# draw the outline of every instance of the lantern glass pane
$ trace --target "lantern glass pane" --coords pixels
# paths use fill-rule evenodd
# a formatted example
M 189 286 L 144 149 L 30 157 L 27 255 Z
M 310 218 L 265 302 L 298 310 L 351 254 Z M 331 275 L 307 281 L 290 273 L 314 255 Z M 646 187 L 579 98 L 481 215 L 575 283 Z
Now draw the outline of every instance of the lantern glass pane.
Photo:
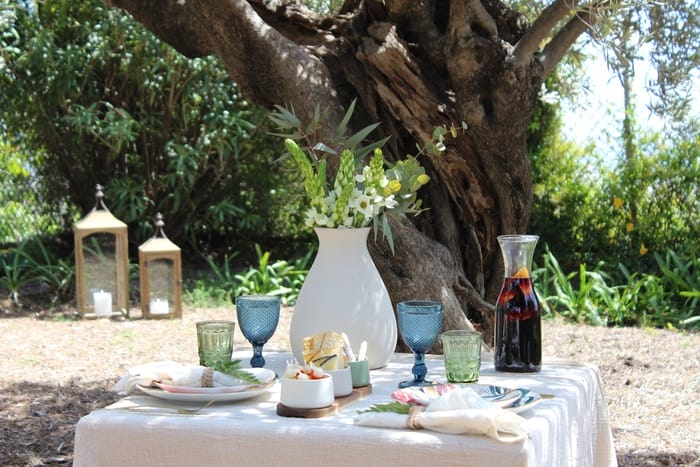
M 116 304 L 117 288 L 116 236 L 108 233 L 97 233 L 87 236 L 83 241 L 83 278 L 87 295 L 85 303 L 95 310 L 96 300 L 101 304 L 109 303 L 110 312 L 112 304 Z M 105 292 L 111 294 L 109 301 L 105 301 Z M 95 294 L 101 294 L 102 300 Z
M 165 301 L 168 305 L 171 311 L 174 304 L 174 266 L 172 260 L 160 258 L 148 262 L 148 276 L 150 296 L 150 313 L 155 314 L 162 313 L 166 310 L 165 305 L 158 303 Z

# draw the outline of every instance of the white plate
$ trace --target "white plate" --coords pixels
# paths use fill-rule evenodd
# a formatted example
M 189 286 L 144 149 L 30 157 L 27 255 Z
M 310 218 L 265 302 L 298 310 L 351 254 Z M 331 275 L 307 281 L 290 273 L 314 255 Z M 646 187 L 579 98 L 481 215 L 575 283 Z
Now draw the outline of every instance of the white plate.
M 411 387 L 394 391 L 391 398 L 403 402 L 410 402 L 421 405 L 427 405 L 429 401 L 457 387 L 469 387 L 484 399 L 489 401 L 502 408 L 518 413 L 531 408 L 540 402 L 542 398 L 539 393 L 523 388 L 513 389 L 504 387 L 484 384 L 443 384 L 421 387 Z
M 538 393 L 531 391 L 527 389 L 519 388 L 518 390 L 520 394 L 517 400 L 510 405 L 504 408 L 513 412 L 518 413 L 526 410 L 531 408 L 540 402 L 543 398 Z
M 244 385 L 239 385 L 228 387 L 202 388 L 159 385 L 168 389 L 154 388 L 140 385 L 136 386 L 144 393 L 161 399 L 184 402 L 206 402 L 213 401 L 218 402 L 243 400 L 255 397 L 264 393 L 276 382 L 276 375 L 273 371 L 262 368 L 245 369 L 253 374 L 264 384 Z
M 168 392 L 175 393 L 206 394 L 235 393 L 251 389 L 255 389 L 273 380 L 277 375 L 271 370 L 263 368 L 246 368 L 245 371 L 255 377 L 260 383 L 253 384 L 239 381 L 240 384 L 230 386 L 210 387 L 177 386 L 156 382 L 152 383 L 161 389 Z
M 435 385 L 418 387 L 411 387 L 397 390 L 392 393 L 392 398 L 401 402 L 407 403 L 412 402 L 421 405 L 427 405 L 431 400 L 439 397 L 443 394 L 452 390 L 458 387 L 469 387 L 484 399 L 489 401 L 501 407 L 509 406 L 519 398 L 521 394 L 518 390 L 497 386 L 481 384 L 439 384 Z
M 472 389 L 480 396 L 484 399 L 489 401 L 500 407 L 507 408 L 517 401 L 521 394 L 519 390 L 498 386 L 483 384 L 462 384 L 461 387 L 468 387 Z

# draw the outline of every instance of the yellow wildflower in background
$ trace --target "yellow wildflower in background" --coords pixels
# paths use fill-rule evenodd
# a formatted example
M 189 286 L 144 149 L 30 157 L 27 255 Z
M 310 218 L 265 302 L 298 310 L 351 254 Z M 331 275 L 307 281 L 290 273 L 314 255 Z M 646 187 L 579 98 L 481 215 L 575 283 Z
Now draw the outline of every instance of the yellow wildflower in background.
M 621 198 L 617 197 L 615 197 L 613 201 L 613 204 L 614 208 L 619 209 L 623 207 L 623 201 Z
M 626 231 L 628 232 L 632 232 L 634 229 L 634 224 L 630 222 L 626 224 Z
M 643 242 L 640 247 L 639 252 L 640 256 L 643 256 L 647 254 L 649 250 L 648 249 L 644 244 Z

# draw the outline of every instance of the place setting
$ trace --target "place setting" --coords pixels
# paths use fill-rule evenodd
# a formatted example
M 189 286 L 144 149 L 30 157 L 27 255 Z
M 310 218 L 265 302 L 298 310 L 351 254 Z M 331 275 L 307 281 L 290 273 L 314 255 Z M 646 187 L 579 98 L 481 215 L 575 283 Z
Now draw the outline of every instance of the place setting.
M 502 442 L 519 442 L 527 437 L 526 420 L 518 414 L 532 408 L 543 398 L 535 392 L 524 388 L 514 388 L 478 383 L 480 372 L 482 334 L 472 330 L 451 330 L 441 333 L 443 305 L 439 302 L 424 300 L 414 300 L 398 303 L 397 312 L 399 333 L 413 353 L 412 379 L 400 381 L 390 396 L 393 401 L 374 405 L 359 411 L 353 422 L 358 425 L 382 428 L 407 429 L 425 429 L 454 434 L 477 434 L 489 436 Z M 446 382 L 428 380 L 425 354 L 436 342 L 440 337 L 443 347 Z
M 237 322 L 222 319 L 196 322 L 196 331 L 199 365 L 190 365 L 169 361 L 153 362 L 131 368 L 115 385 L 114 390 L 125 395 L 141 394 L 168 403 L 183 404 L 174 408 L 178 413 L 197 412 L 214 403 L 235 403 L 267 394 L 276 383 L 281 383 L 277 415 L 284 417 L 317 418 L 329 416 L 371 394 L 372 388 L 366 342 L 362 341 L 357 355 L 353 350 L 348 336 L 345 332 L 330 331 L 320 332 L 303 339 L 303 363 L 290 359 L 283 370 L 277 372 L 265 367 L 263 347 L 275 332 L 279 322 L 280 302 L 278 297 L 252 295 L 237 297 L 235 301 Z M 534 407 L 543 398 L 532 390 L 479 383 L 482 335 L 474 330 L 449 330 L 441 333 L 443 304 L 425 299 L 398 302 L 396 310 L 398 332 L 412 351 L 414 360 L 411 370 L 411 378 L 397 381 L 395 390 L 388 393 L 387 403 L 362 408 L 358 403 L 356 425 L 385 426 L 387 414 L 396 412 L 403 415 L 421 412 L 444 403 L 438 399 L 452 399 L 445 410 L 488 409 L 503 409 L 515 415 Z M 427 379 L 426 353 L 440 339 L 444 353 L 445 378 L 434 381 Z M 234 330 L 238 327 L 252 347 L 252 355 L 246 367 L 241 359 L 233 359 Z M 393 421 L 391 427 L 406 427 L 406 423 Z M 385 415 L 375 415 L 379 410 Z
M 272 370 L 264 367 L 265 361 L 262 355 L 263 346 L 275 332 L 279 321 L 280 301 L 278 297 L 260 295 L 238 296 L 235 303 L 239 329 L 254 348 L 249 367 L 244 367 L 241 361 L 232 359 L 236 322 L 227 320 L 212 320 L 196 322 L 196 330 L 199 365 L 190 365 L 169 361 L 153 362 L 131 368 L 113 387 L 116 392 L 127 395 L 138 393 L 171 402 L 212 404 L 218 402 L 234 402 L 254 398 L 268 392 L 278 381 L 278 375 Z M 205 406 L 200 406 L 196 411 L 200 410 Z

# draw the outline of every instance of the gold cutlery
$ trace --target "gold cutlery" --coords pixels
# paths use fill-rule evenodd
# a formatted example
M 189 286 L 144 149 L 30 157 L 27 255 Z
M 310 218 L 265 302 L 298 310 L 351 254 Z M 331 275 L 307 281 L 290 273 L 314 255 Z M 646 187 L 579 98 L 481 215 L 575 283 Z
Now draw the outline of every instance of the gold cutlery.
M 211 400 L 198 407 L 190 409 L 186 408 L 164 407 L 142 406 L 122 407 L 114 408 L 117 410 L 122 410 L 151 414 L 166 415 L 172 415 L 176 414 L 183 415 L 197 415 L 199 411 L 209 406 L 215 402 L 215 400 Z

